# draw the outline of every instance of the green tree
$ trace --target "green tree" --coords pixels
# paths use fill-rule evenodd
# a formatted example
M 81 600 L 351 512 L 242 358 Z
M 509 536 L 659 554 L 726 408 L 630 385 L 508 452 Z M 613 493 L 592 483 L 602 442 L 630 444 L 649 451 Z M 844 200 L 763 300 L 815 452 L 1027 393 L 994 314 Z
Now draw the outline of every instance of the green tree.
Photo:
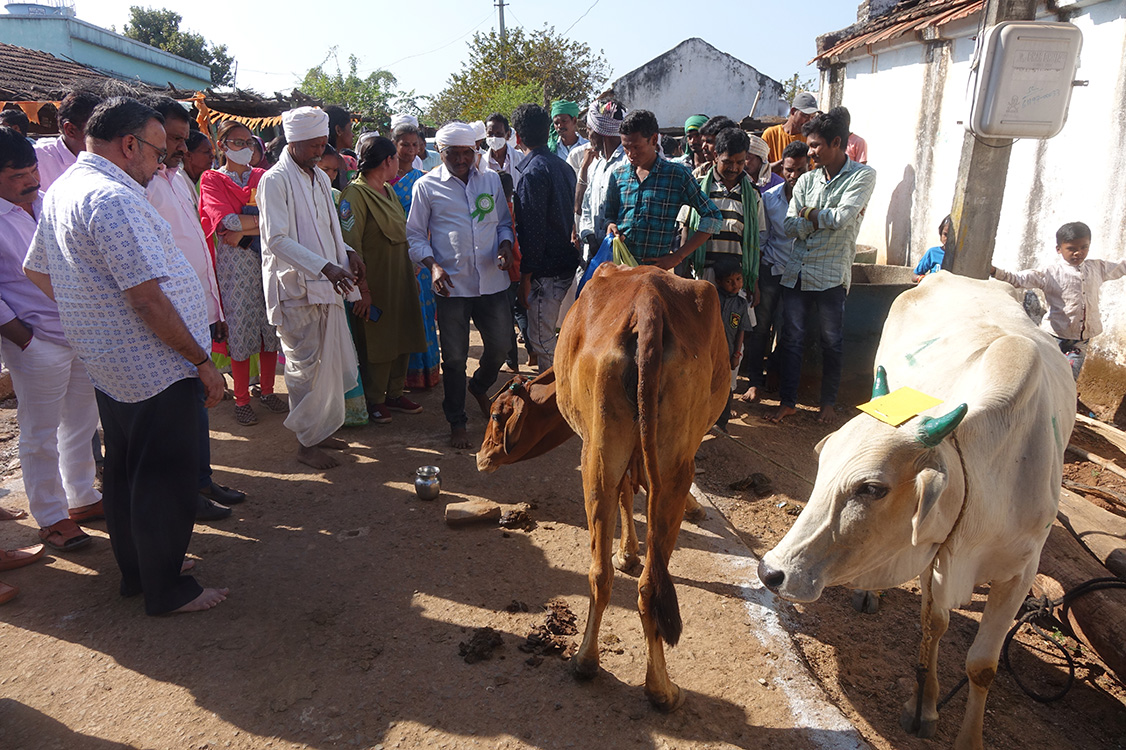
M 522 85 L 503 83 L 497 86 L 486 100 L 481 103 L 479 111 L 465 113 L 467 119 L 482 120 L 490 114 L 499 112 L 510 118 L 515 109 L 522 104 L 528 103 L 547 104 L 544 94 L 544 85 L 536 81 L 532 81 Z
M 817 93 L 816 92 L 819 87 L 818 82 L 813 79 L 801 79 L 797 72 L 791 77 L 782 81 L 783 89 L 783 98 L 788 102 L 792 102 L 795 96 L 799 93 L 805 91 Z
M 124 26 L 123 34 L 127 37 L 201 64 L 209 66 L 212 85 L 220 86 L 230 85 L 233 81 L 232 69 L 234 62 L 225 45 L 212 45 L 200 34 L 180 29 L 182 15 L 170 10 L 130 6 L 130 21 Z
M 469 58 L 462 65 L 461 71 L 452 75 L 445 89 L 431 101 L 430 117 L 437 122 L 478 119 L 491 102 L 508 101 L 512 94 L 523 87 L 526 94 L 533 84 L 540 95 L 534 99 L 544 104 L 548 100 L 564 98 L 586 105 L 609 77 L 610 69 L 602 53 L 594 53 L 586 43 L 570 40 L 555 32 L 554 27 L 546 26 L 529 31 L 519 27 L 510 29 L 504 44 L 497 32 L 476 33 L 469 44 Z
M 335 72 L 326 72 L 325 67 L 330 59 L 336 60 L 335 46 L 321 65 L 308 71 L 299 87 L 302 92 L 330 104 L 335 104 L 361 116 L 367 122 L 374 123 L 377 129 L 385 132 L 389 127 L 391 114 L 397 110 L 400 103 L 419 111 L 414 92 L 400 93 L 396 90 L 397 79 L 387 70 L 377 70 L 364 77 L 359 76 L 357 58 L 353 55 L 348 57 L 348 73 L 343 73 L 337 59 Z

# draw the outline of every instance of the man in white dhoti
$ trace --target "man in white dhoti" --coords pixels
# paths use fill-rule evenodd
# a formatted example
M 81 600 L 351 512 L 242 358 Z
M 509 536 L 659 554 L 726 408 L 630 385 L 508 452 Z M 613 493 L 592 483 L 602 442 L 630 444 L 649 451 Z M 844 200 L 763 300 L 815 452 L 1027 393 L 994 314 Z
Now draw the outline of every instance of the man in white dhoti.
M 342 449 L 347 444 L 330 436 L 345 422 L 344 393 L 357 385 L 358 362 L 347 324 L 342 297 L 349 300 L 359 299 L 353 283 L 363 279 L 364 267 L 358 255 L 344 244 L 327 174 L 316 168 L 328 141 L 328 115 L 319 108 L 302 107 L 283 113 L 283 128 L 287 144 L 277 165 L 262 177 L 257 193 L 261 219 L 262 258 L 268 320 L 277 327 L 286 360 L 285 380 L 289 394 L 290 413 L 284 424 L 298 436 L 297 460 L 322 471 L 340 463 L 323 448 Z

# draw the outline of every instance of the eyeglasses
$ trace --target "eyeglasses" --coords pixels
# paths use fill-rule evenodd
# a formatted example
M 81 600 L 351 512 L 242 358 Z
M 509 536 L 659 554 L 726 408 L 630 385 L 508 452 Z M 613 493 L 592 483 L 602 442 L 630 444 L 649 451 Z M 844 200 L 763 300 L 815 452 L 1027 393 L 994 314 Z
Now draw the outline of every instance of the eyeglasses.
M 257 142 L 253 139 L 249 139 L 245 140 L 241 139 L 227 139 L 222 142 L 226 145 L 234 146 L 236 148 L 253 147 L 257 145 Z
M 168 153 L 166 149 L 161 149 L 139 137 L 140 136 L 133 135 L 134 138 L 141 143 L 154 149 L 158 157 L 158 164 L 163 163 Z

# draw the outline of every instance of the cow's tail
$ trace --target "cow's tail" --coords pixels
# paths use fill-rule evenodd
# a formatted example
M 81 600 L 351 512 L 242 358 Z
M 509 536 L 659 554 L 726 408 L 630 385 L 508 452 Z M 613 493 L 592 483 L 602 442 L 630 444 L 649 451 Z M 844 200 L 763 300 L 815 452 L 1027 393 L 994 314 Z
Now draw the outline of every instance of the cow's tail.
M 682 623 L 676 591 L 668 569 L 668 563 L 672 550 L 661 549 L 662 544 L 654 530 L 659 524 L 661 504 L 666 504 L 658 465 L 658 449 L 657 420 L 665 330 L 665 313 L 652 295 L 640 299 L 637 312 L 637 353 L 638 385 L 637 399 L 640 442 L 647 481 L 647 573 L 651 590 L 649 601 L 650 612 L 655 621 L 658 634 L 667 644 L 676 645 L 682 632 Z

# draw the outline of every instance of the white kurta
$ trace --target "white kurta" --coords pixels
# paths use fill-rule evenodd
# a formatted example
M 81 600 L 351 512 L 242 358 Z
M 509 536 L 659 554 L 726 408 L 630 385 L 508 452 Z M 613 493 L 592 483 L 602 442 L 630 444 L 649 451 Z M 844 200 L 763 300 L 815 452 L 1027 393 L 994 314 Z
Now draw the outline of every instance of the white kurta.
M 327 175 L 316 169 L 312 178 L 294 162 L 286 148 L 279 163 L 262 177 L 257 193 L 261 222 L 262 258 L 268 318 L 277 328 L 286 359 L 285 376 L 291 409 L 284 425 L 295 432 L 300 443 L 308 448 L 319 444 L 344 424 L 344 393 L 357 385 L 358 363 L 348 329 L 343 301 L 321 271 L 328 262 L 348 269 L 347 248 L 343 241 Z

